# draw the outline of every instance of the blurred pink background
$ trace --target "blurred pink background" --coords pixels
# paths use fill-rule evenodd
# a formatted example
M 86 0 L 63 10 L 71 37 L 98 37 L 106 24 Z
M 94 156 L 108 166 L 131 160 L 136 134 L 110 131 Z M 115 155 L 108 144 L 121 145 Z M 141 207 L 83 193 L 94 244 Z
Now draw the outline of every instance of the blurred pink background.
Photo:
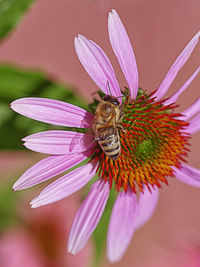
M 107 28 L 107 21 L 108 13 L 112 8 L 116 9 L 125 25 L 134 48 L 139 71 L 140 87 L 150 90 L 154 90 L 162 79 L 173 62 L 192 37 L 200 29 L 200 0 L 194 0 L 105 0 L 87 1 L 81 0 L 39 0 L 28 13 L 18 27 L 0 46 L 0 60 L 13 62 L 25 67 L 38 68 L 46 71 L 54 79 L 58 79 L 68 84 L 72 84 L 81 95 L 89 102 L 91 98 L 91 93 L 97 91 L 97 87 L 83 69 L 75 53 L 73 42 L 75 36 L 80 33 L 97 42 L 108 55 L 113 64 L 122 87 L 126 85 L 111 49 L 109 42 Z M 132 267 L 181 267 L 189 266 L 196 267 L 200 266 L 200 216 L 199 211 L 200 189 L 190 187 L 171 178 L 168 187 L 164 186 L 161 191 L 159 205 L 154 216 L 149 223 L 136 233 L 130 246 L 122 261 L 114 266 Z M 1 160 L 0 164 L 4 167 L 4 175 L 9 176 L 17 170 L 20 174 L 36 160 L 34 154 L 22 156 L 16 159 L 16 155 L 11 155 Z M 180 73 L 169 92 L 170 93 L 179 88 L 192 73 L 200 63 L 200 45 L 198 45 L 189 61 Z M 199 96 L 200 84 L 200 76 L 198 76 L 189 88 L 179 100 L 183 108 L 190 104 Z M 199 140 L 200 134 L 196 134 L 192 140 L 191 152 L 188 161 L 193 166 L 200 167 L 200 159 L 199 155 L 200 147 Z M 113 266 L 103 258 L 101 266 Z M 8 167 L 13 169 L 8 172 L 6 168 L 6 161 Z
M 17 215 L 16 216 L 17 222 L 13 222 L 4 232 L 0 234 L 0 267 L 22 267 L 26 266 L 31 267 L 85 267 L 90 266 L 93 258 L 93 252 L 92 241 L 90 240 L 79 254 L 75 257 L 67 253 L 67 242 L 69 233 L 73 219 L 80 205 L 80 194 L 77 193 L 62 201 L 36 209 L 31 209 L 29 204 L 30 200 L 36 196 L 40 189 L 38 187 L 18 192 L 13 192 L 17 197 L 15 202 Z M 2 189 L 7 183 L 11 184 L 13 182 L 13 178 L 19 176 L 23 170 L 39 160 L 38 154 L 29 152 L 4 152 L 1 156 L 0 166 L 1 172 L 1 176 L 0 185 L 2 194 Z M 2 214 L 0 214 L 0 218 L 2 219 Z M 6 201 L 4 206 L 7 206 Z

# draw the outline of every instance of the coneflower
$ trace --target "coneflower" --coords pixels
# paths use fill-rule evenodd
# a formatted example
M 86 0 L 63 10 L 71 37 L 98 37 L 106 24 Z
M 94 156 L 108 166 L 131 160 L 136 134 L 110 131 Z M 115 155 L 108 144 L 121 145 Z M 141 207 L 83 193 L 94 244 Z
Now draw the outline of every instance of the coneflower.
M 102 150 L 93 135 L 79 132 L 58 130 L 36 133 L 24 138 L 24 145 L 31 150 L 52 155 L 37 163 L 25 172 L 13 186 L 14 190 L 24 189 L 47 180 L 66 171 L 88 158 L 88 162 L 84 166 L 78 167 L 48 185 L 31 203 L 32 207 L 37 207 L 51 203 L 67 197 L 81 188 L 91 180 L 97 172 L 99 178 L 92 186 L 88 195 L 82 204 L 74 220 L 69 237 L 68 246 L 68 251 L 73 254 L 78 253 L 85 244 L 98 224 L 107 202 L 112 185 L 118 193 L 112 212 L 108 229 L 107 248 L 107 256 L 112 263 L 121 259 L 129 244 L 135 231 L 150 219 L 155 209 L 158 199 L 158 190 L 164 181 L 166 185 L 168 177 L 173 176 L 189 185 L 200 186 L 200 170 L 186 164 L 190 136 L 200 130 L 200 98 L 185 110 L 178 114 L 175 110 L 177 106 L 176 101 L 200 71 L 200 66 L 177 92 L 169 98 L 163 98 L 179 71 L 188 59 L 199 40 L 200 32 L 195 35 L 178 57 L 159 86 L 157 90 L 149 94 L 144 90 L 138 88 L 138 72 L 134 53 L 126 31 L 116 11 L 112 10 L 109 15 L 108 26 L 111 45 L 120 65 L 127 82 L 126 93 L 121 91 L 112 66 L 107 56 L 97 44 L 81 35 L 75 38 L 75 48 L 80 61 L 87 72 L 104 94 L 108 94 L 107 83 L 111 95 L 118 98 L 122 105 L 124 114 L 121 125 L 124 130 L 119 130 L 121 148 L 121 152 L 117 160 L 110 159 Z M 64 126 L 90 129 L 94 114 L 73 105 L 56 100 L 41 98 L 23 98 L 14 101 L 11 105 L 12 109 L 25 116 L 47 123 Z

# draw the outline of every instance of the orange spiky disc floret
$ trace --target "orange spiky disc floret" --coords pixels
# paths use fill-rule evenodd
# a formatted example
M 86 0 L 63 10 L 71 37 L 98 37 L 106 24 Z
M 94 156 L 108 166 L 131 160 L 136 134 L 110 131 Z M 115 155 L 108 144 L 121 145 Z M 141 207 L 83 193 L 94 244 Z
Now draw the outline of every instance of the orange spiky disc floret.
M 178 106 L 170 105 L 163 105 L 165 100 L 155 102 L 155 99 L 151 98 L 151 96 L 144 93 L 132 103 L 126 103 L 123 110 L 124 114 L 123 120 L 121 124 L 125 130 L 119 130 L 121 146 L 121 152 L 119 158 L 115 161 L 107 157 L 98 145 L 92 157 L 95 161 L 99 161 L 98 176 L 105 181 L 109 182 L 111 187 L 114 180 L 118 192 L 122 187 L 126 192 L 129 185 L 135 193 L 137 186 L 142 191 L 145 184 L 151 191 L 150 185 L 160 187 L 161 186 L 160 182 L 168 183 L 166 177 L 174 175 L 171 166 L 174 166 L 180 169 L 180 163 L 183 161 L 189 150 L 188 145 L 189 134 L 183 133 L 183 128 L 189 124 L 177 118 L 182 114 L 173 113 L 174 108 Z

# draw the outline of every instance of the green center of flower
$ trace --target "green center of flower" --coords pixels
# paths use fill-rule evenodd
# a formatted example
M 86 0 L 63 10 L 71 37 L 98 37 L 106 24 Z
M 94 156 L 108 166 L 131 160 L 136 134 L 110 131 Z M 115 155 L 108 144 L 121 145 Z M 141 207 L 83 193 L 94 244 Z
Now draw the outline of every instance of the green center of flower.
M 130 103 L 127 100 L 123 105 L 124 116 L 121 125 L 124 129 L 119 131 L 121 146 L 121 151 L 117 160 L 113 160 L 104 153 L 98 144 L 92 154 L 92 160 L 99 161 L 98 170 L 98 176 L 112 185 L 114 180 L 118 192 L 122 188 L 126 191 L 129 185 L 135 193 L 137 186 L 142 191 L 145 184 L 150 189 L 149 185 L 161 187 L 160 182 L 168 183 L 166 177 L 173 176 L 172 166 L 179 168 L 181 163 L 187 154 L 189 142 L 188 144 L 189 135 L 183 132 L 183 127 L 187 126 L 187 123 L 177 118 L 182 114 L 173 113 L 175 107 L 173 104 L 169 105 L 164 105 L 165 100 L 159 101 L 156 102 L 151 96 L 146 94 L 143 90 L 140 90 L 138 96 L 134 102 Z

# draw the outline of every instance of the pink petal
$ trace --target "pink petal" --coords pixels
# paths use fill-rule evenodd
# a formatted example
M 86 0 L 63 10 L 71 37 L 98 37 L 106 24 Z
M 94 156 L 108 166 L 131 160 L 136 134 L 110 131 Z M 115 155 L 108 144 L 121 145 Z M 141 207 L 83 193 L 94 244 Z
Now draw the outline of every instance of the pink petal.
M 60 101 L 46 98 L 32 98 L 26 97 L 28 98 L 23 98 L 16 100 L 11 103 L 11 108 L 22 115 L 29 117 L 36 120 L 56 125 L 85 128 L 90 127 L 91 122 L 93 118 L 92 114 L 77 106 Z
M 118 83 L 112 66 L 108 58 L 104 52 L 97 44 L 92 41 L 81 35 L 77 35 L 79 36 L 75 38 L 75 48 L 80 61 L 87 72 L 97 85 L 106 95 L 110 94 L 116 97 L 117 97 L 121 96 L 121 92 Z M 110 88 L 110 93 L 109 91 Z
M 13 186 L 14 191 L 25 189 L 45 181 L 53 177 L 62 173 L 68 169 L 71 168 L 81 162 L 87 158 L 87 155 L 85 155 L 81 153 L 82 154 L 71 154 L 59 156 L 51 156 L 41 160 L 28 169 L 15 183 Z
M 199 114 L 194 117 L 194 118 L 189 121 L 189 125 L 187 126 L 185 131 L 188 133 L 193 134 L 194 134 L 200 131 L 200 112 Z
M 192 75 L 184 84 L 179 90 L 166 101 L 165 102 L 165 103 L 163 104 L 168 105 L 172 103 L 175 103 L 180 95 L 184 92 L 194 79 L 198 74 L 200 71 L 200 67 L 197 68 L 197 69 Z
M 182 163 L 182 165 L 181 169 L 178 169 L 174 167 L 172 167 L 174 171 L 174 176 L 176 176 L 176 178 L 182 182 L 187 184 L 191 186 L 198 187 L 200 187 L 200 170 L 196 168 L 186 164 Z
M 137 206 L 135 223 L 135 229 L 141 228 L 147 221 L 149 221 L 153 214 L 157 205 L 159 197 L 159 190 L 156 188 L 151 188 L 152 192 L 151 192 L 146 188 L 145 188 L 143 193 L 140 194 Z
M 98 182 L 94 183 L 87 197 L 82 204 L 75 217 L 73 223 L 69 236 L 68 245 L 68 252 L 72 254 L 77 254 L 83 247 L 93 232 L 99 222 L 107 202 L 108 197 L 110 192 L 108 183 L 103 183 L 100 181 L 96 181 Z
M 161 99 L 166 93 L 174 80 L 176 76 L 185 63 L 187 61 L 198 42 L 199 41 L 200 31 L 192 38 L 192 39 L 184 49 L 182 52 L 178 57 L 170 69 L 158 88 L 158 89 L 153 96 L 153 97 L 157 97 L 157 100 Z
M 123 256 L 127 248 L 131 241 L 135 229 L 134 224 L 136 213 L 136 206 L 137 200 L 136 196 L 133 192 L 129 191 L 126 193 L 123 191 L 119 193 L 119 194 L 114 205 L 111 216 L 108 230 L 107 247 L 107 256 L 110 262 L 114 263 L 120 260 Z
M 96 167 L 94 167 L 92 163 L 89 163 L 85 165 L 74 170 L 59 178 L 50 184 L 44 189 L 41 192 L 37 197 L 32 200 L 30 204 L 31 204 L 32 208 L 34 208 L 55 202 L 64 198 L 72 194 L 82 188 L 85 184 L 89 182 L 95 174 L 96 172 Z
M 114 52 L 117 57 L 122 70 L 125 77 L 129 86 L 131 99 L 135 99 L 137 95 L 138 87 L 138 71 L 135 56 L 127 33 L 116 11 L 112 10 L 113 11 L 109 13 L 108 26 L 110 41 Z
M 51 130 L 49 131 L 45 131 L 30 135 L 22 139 L 22 140 L 26 142 L 24 144 L 27 148 L 37 152 L 55 155 L 74 153 L 86 151 L 90 146 L 94 144 L 94 139 L 92 135 L 88 135 L 83 133 L 80 133 L 69 131 Z
M 184 118 L 183 116 L 184 120 L 188 120 L 189 119 L 197 113 L 200 112 L 200 96 L 196 101 L 185 110 L 180 113 L 184 116 Z

